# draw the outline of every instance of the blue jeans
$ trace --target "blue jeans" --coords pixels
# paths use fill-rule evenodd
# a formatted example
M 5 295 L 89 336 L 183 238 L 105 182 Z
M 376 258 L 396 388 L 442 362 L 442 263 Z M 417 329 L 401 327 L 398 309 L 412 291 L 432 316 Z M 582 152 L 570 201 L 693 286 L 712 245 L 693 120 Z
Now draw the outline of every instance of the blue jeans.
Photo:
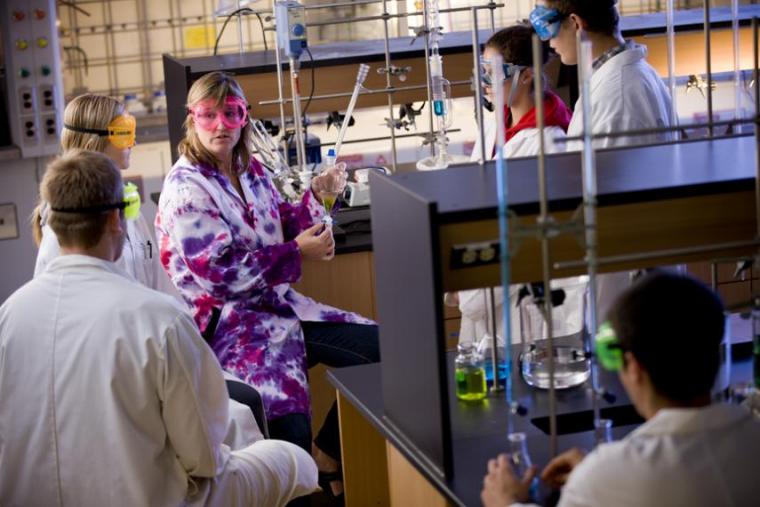
M 301 322 L 305 340 L 307 361 L 309 368 L 321 363 L 336 368 L 379 362 L 379 343 L 377 326 L 326 322 Z M 270 437 L 292 442 L 311 454 L 311 426 L 307 414 L 289 414 L 268 421 Z M 314 442 L 320 449 L 335 460 L 340 461 L 340 450 L 339 427 L 337 413 L 337 404 L 334 402 Z

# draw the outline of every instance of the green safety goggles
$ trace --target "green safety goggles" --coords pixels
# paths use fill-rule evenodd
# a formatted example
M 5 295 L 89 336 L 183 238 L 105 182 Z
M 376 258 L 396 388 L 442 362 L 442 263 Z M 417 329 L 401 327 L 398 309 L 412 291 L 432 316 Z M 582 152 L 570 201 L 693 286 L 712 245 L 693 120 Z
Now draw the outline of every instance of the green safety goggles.
M 617 337 L 613 328 L 609 321 L 605 321 L 599 328 L 596 336 L 595 345 L 596 356 L 598 361 L 606 370 L 613 371 L 619 371 L 623 369 L 624 363 L 624 352 L 622 347 L 619 343 Z
M 129 182 L 124 185 L 124 197 L 121 202 L 88 207 L 74 208 L 51 208 L 53 212 L 68 213 L 101 213 L 112 210 L 117 209 L 124 211 L 124 217 L 129 220 L 136 220 L 140 215 L 141 200 L 137 186 L 133 183 Z

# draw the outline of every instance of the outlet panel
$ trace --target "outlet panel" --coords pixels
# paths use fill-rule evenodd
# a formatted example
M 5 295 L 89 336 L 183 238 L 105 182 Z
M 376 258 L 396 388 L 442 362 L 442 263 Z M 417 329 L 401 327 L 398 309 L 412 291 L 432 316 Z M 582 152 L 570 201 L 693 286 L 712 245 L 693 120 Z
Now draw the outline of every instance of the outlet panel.
M 3 37 L 2 46 L 4 47 L 10 124 L 12 140 L 19 147 L 24 158 L 58 154 L 62 114 L 64 102 L 63 97 L 62 66 L 60 56 L 60 44 L 56 27 L 56 0 L 3 0 L 0 4 L 0 33 Z

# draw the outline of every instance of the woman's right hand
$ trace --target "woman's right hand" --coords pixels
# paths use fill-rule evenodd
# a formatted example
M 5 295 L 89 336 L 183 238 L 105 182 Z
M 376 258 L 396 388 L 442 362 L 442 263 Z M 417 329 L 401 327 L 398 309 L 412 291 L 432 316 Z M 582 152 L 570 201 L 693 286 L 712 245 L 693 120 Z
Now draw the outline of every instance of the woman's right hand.
M 300 233 L 295 239 L 302 256 L 305 260 L 328 260 L 332 257 L 335 245 L 331 228 L 322 223 L 318 223 Z

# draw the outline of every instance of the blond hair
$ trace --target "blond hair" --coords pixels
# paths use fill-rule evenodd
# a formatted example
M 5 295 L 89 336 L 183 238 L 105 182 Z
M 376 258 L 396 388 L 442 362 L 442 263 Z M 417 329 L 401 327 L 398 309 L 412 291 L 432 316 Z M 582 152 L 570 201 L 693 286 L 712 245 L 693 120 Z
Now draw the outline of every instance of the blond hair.
M 240 86 L 232 76 L 223 72 L 216 71 L 204 75 L 193 83 L 188 93 L 187 102 L 187 107 L 191 108 L 204 101 L 212 100 L 217 107 L 222 107 L 227 96 L 236 97 L 248 102 Z M 184 122 L 185 136 L 178 145 L 178 151 L 194 164 L 198 165 L 202 164 L 219 169 L 218 162 L 215 156 L 203 146 L 196 132 L 192 117 L 189 113 Z M 233 171 L 241 172 L 247 169 L 252 159 L 251 128 L 250 122 L 242 127 L 240 138 L 234 147 L 232 153 Z
M 64 125 L 69 125 L 80 128 L 105 130 L 113 119 L 124 114 L 124 105 L 116 99 L 101 95 L 85 94 L 74 98 L 66 107 L 64 113 Z M 64 128 L 61 134 L 61 146 L 64 154 L 71 150 L 85 150 L 104 153 L 110 141 L 106 137 L 91 133 L 85 133 L 71 130 Z M 32 230 L 35 243 L 39 246 L 42 239 L 42 230 L 41 217 L 45 200 L 41 200 L 34 210 L 31 219 Z
M 123 201 L 123 186 L 120 173 L 113 161 L 102 153 L 71 150 L 48 165 L 40 187 L 40 193 L 43 200 L 49 204 L 50 208 L 47 222 L 55 233 L 61 246 L 70 247 L 92 248 L 99 242 L 104 233 L 108 217 L 107 212 L 76 212 L 55 210 L 74 210 L 112 205 Z

